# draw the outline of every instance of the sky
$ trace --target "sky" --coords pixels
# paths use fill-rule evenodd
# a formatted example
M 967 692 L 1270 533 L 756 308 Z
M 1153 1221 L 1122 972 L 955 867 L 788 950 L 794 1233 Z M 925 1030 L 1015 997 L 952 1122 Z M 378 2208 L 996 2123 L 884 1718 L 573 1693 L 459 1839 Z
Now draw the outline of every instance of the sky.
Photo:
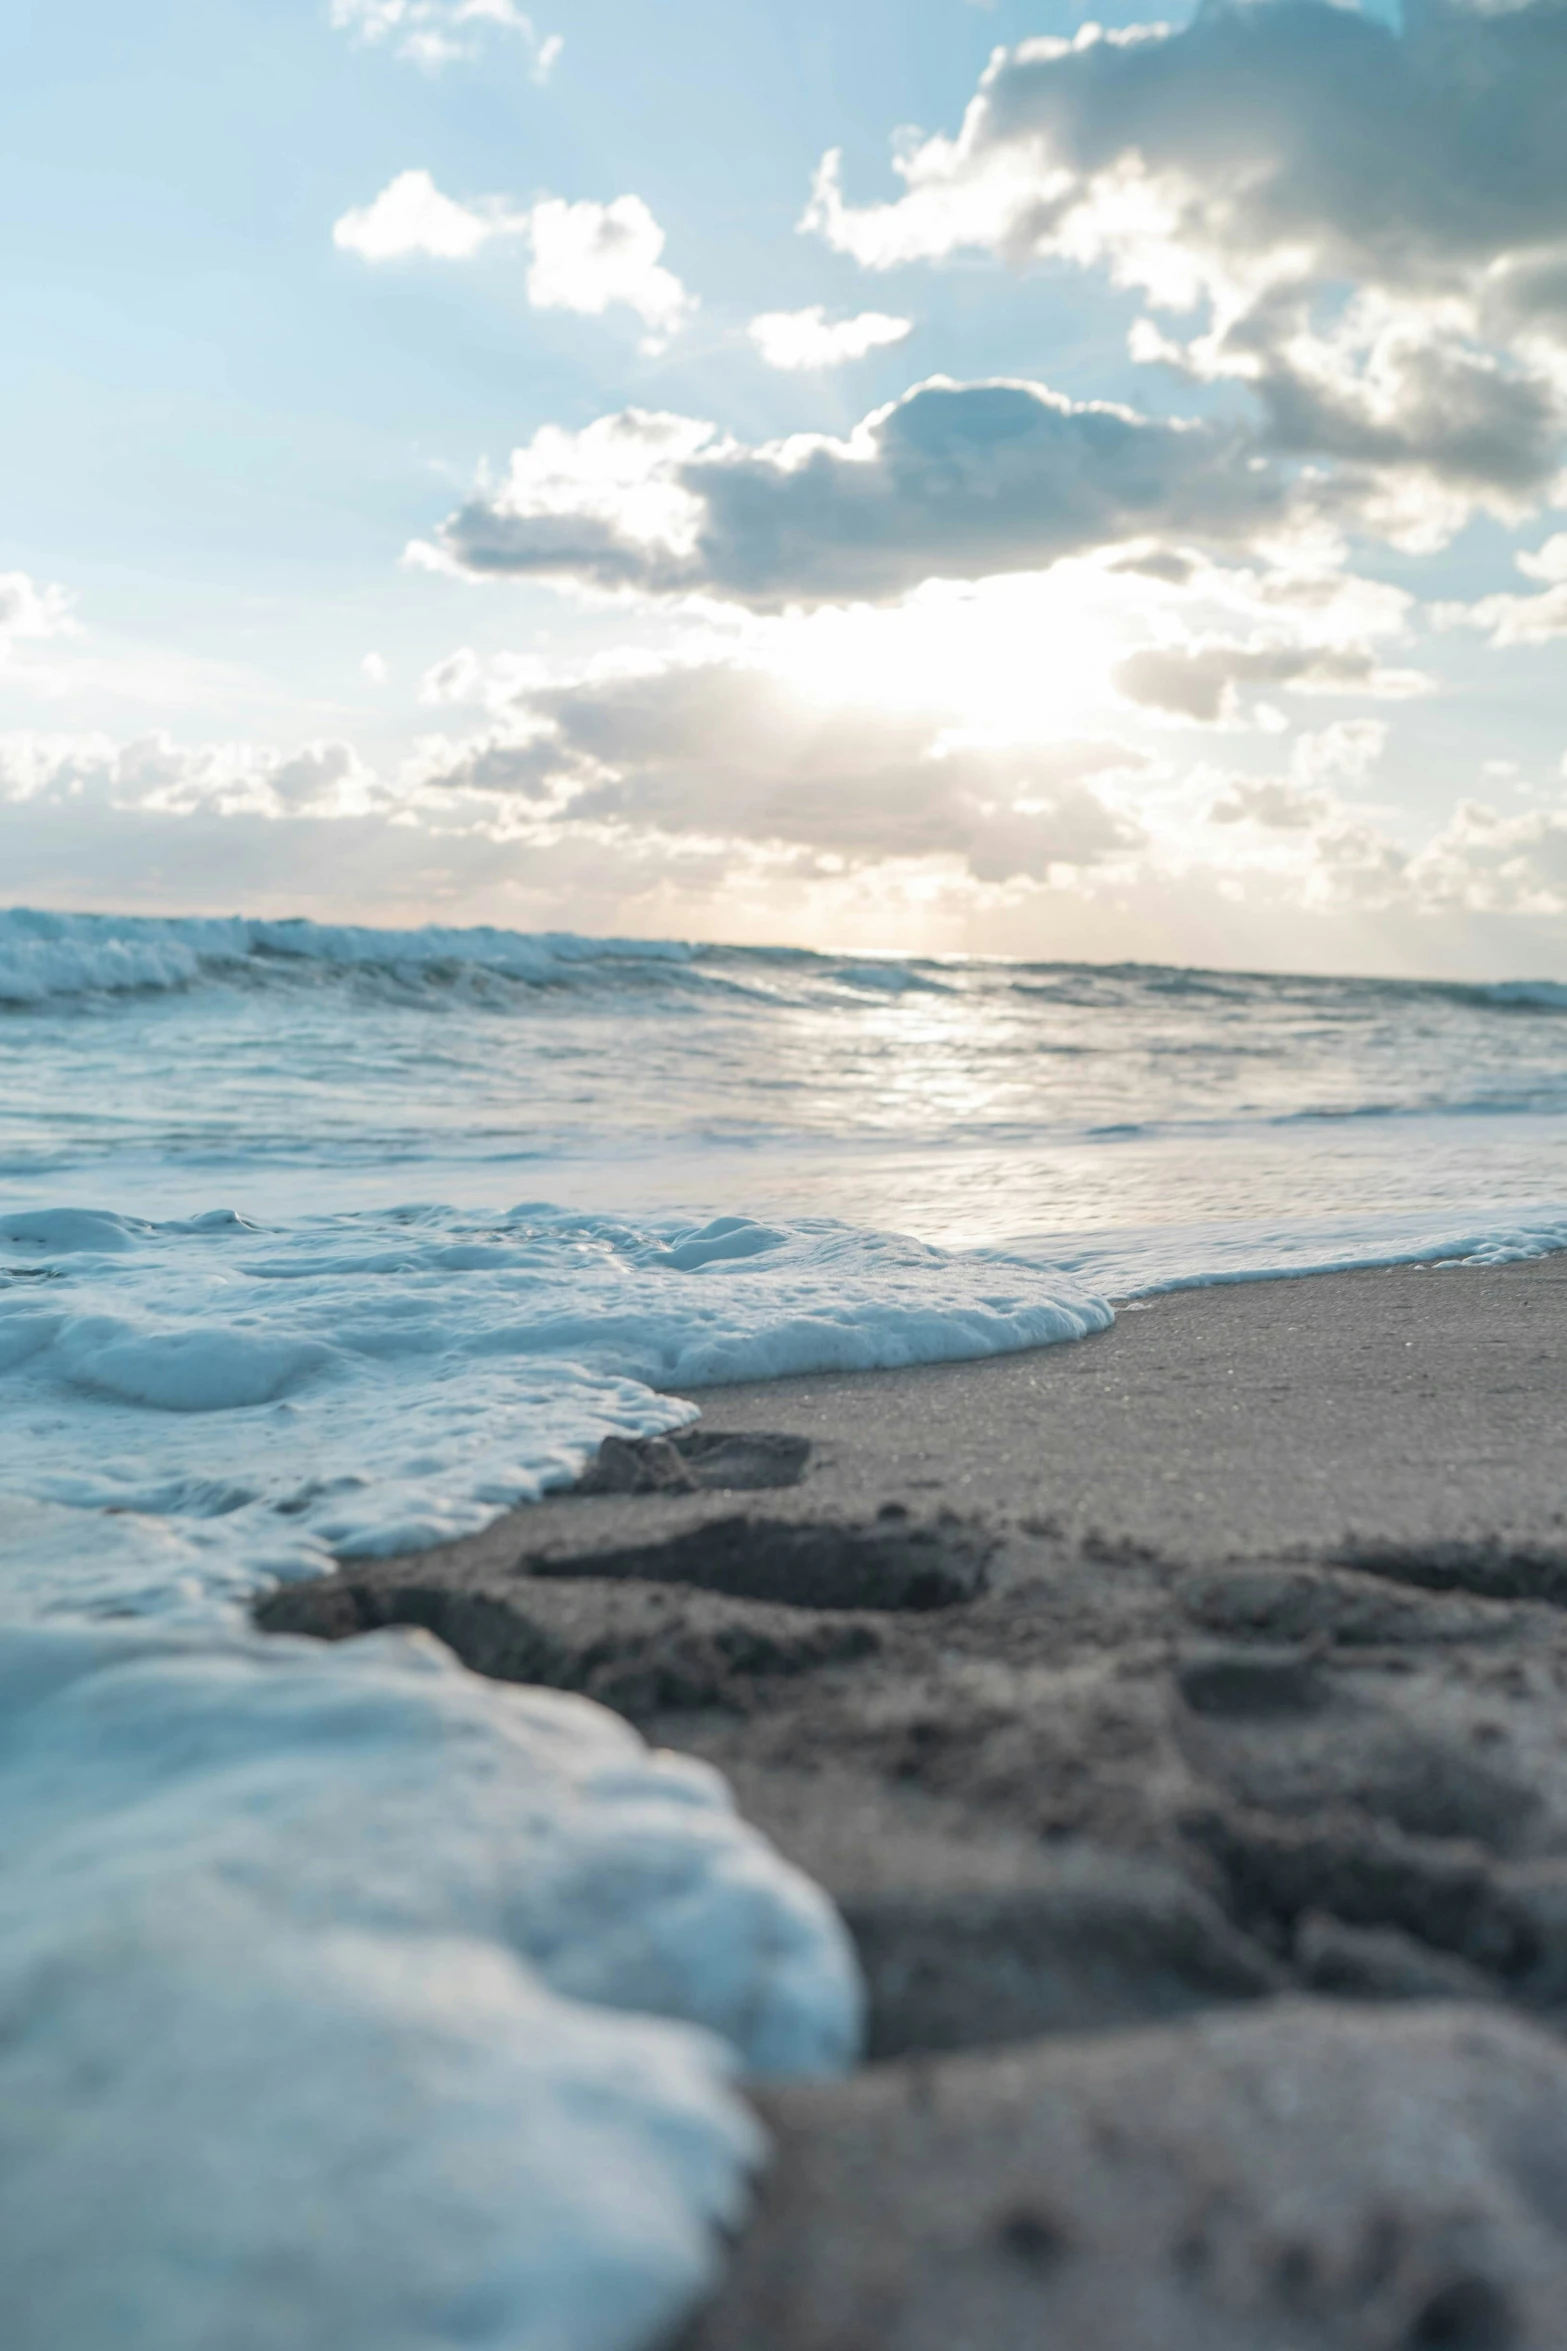
M 1302 0 L 1091 18 L 1065 0 L 537 0 L 166 0 L 156 11 L 14 0 L 0 15 L 0 902 L 155 913 L 235 911 L 892 949 L 1477 976 L 1567 976 L 1567 0 L 1415 0 L 1402 14 Z

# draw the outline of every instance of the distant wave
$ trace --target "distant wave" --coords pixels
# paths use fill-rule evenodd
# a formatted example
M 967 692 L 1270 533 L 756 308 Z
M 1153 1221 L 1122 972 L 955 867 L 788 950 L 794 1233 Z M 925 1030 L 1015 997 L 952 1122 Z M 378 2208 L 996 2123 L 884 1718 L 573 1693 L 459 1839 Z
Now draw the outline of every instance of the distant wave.
M 238 917 L 127 917 L 15 909 L 0 912 L 0 1007 L 39 1008 L 54 1002 L 192 990 L 206 985 L 262 988 L 341 981 L 382 983 L 398 994 L 493 996 L 554 990 L 582 992 L 673 987 L 726 996 L 788 997 L 794 984 L 858 998 L 946 991 L 942 978 L 921 959 L 832 957 L 798 949 L 710 947 L 679 941 L 585 936 L 569 932 L 523 933 L 488 926 L 397 929 Z
M 536 986 L 569 982 L 573 976 L 605 966 L 686 967 L 699 951 L 677 942 L 585 938 L 571 933 L 525 934 L 487 927 L 399 929 L 322 925 L 302 919 L 120 917 L 14 909 L 0 914 L 0 1003 L 27 1006 L 62 998 L 187 989 L 204 983 L 264 984 L 304 973 L 317 977 L 379 973 L 430 986 L 480 973 Z
M 1556 1012 L 1567 1012 L 1567 983 L 1536 980 L 1454 986 L 1450 991 L 1454 995 L 1499 1008 Z
M 1100 965 L 977 958 L 829 954 L 798 948 L 711 945 L 682 941 L 434 925 L 405 929 L 241 917 L 145 917 L 14 909 L 0 911 L 0 1009 L 27 1010 L 80 1001 L 223 987 L 373 986 L 396 996 L 505 1005 L 555 992 L 617 997 L 668 992 L 769 1001 L 894 1001 L 906 995 L 1007 994 L 1070 1006 L 1116 1008 L 1135 998 L 1364 1004 L 1418 998 L 1510 1014 L 1567 1014 L 1567 983 L 1544 979 L 1470 983 L 1220 972 L 1141 964 Z

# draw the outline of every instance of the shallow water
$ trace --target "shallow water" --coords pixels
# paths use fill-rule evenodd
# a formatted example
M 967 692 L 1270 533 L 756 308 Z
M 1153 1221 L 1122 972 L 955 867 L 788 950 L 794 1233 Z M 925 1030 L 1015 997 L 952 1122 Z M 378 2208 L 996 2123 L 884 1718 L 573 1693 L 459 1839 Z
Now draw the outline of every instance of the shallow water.
M 135 923 L 11 914 L 0 930 L 0 1176 L 8 1206 L 74 1200 L 167 1217 L 228 1205 L 272 1217 L 417 1200 L 497 1209 L 530 1197 L 588 1209 L 839 1216 L 964 1246 L 1062 1230 L 1162 1223 L 1175 1205 L 1193 1218 L 1521 1203 L 1557 1197 L 1567 1096 L 1567 989 L 1542 982 L 1490 988 L 961 961 L 852 961 L 791 951 L 699 948 L 477 932 L 374 933 L 282 924 Z
M 864 959 L 477 932 L 382 933 L 236 921 L 166 923 L 0 914 L 0 1678 L 10 1696 L 0 1773 L 21 1896 L 0 1905 L 0 1995 L 22 2023 L 0 2050 L 0 2111 L 38 2114 L 89 2064 L 101 2083 L 92 2147 L 59 2156 L 117 2222 L 19 2347 L 103 2351 L 130 2338 L 191 2351 L 233 2331 L 223 2292 L 242 2297 L 253 2351 L 414 2351 L 460 2339 L 531 2351 L 636 2351 L 702 2286 L 755 2148 L 727 2081 L 735 2061 L 791 2070 L 844 2062 L 856 2031 L 853 1967 L 827 1906 L 730 1814 L 709 1778 L 651 1759 L 597 1708 L 479 1684 L 410 1637 L 322 1652 L 247 1634 L 242 1603 L 272 1579 L 460 1533 L 572 1476 L 603 1435 L 677 1426 L 714 1381 L 985 1354 L 1082 1336 L 1139 1289 L 1407 1257 L 1506 1259 L 1567 1245 L 1567 988 L 1431 986 L 1090 967 Z M 0 2221 L 0 2265 L 37 2264 L 55 2186 Z M 226 2184 L 199 2260 L 182 2232 L 216 2162 Z M 337 2235 L 301 2267 L 299 2233 L 333 2196 Z M 253 2109 L 266 2123 L 241 2145 L 227 2118 Z
M 677 1398 L 720 1380 L 971 1355 L 1077 1335 L 1105 1320 L 1106 1301 L 1162 1285 L 1411 1256 L 1526 1255 L 1567 1238 L 1567 989 L 1543 983 L 1488 988 L 965 961 L 887 960 L 483 931 L 394 933 L 221 920 L 156 922 L 14 913 L 0 919 L 0 1408 L 15 1441 L 1 1487 L 44 1504 L 141 1514 L 202 1562 L 164 1592 L 162 1570 L 12 1577 L 13 1601 L 155 1610 L 320 1567 L 331 1554 L 438 1541 L 569 1478 L 604 1433 L 648 1433 L 689 1415 Z

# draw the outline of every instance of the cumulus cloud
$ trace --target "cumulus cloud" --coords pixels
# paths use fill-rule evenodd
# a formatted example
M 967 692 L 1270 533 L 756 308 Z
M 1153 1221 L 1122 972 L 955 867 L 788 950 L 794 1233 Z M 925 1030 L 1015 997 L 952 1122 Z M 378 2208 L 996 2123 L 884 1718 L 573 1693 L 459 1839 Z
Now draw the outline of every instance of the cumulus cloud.
M 498 796 L 562 810 L 569 801 L 573 782 L 569 760 L 546 729 L 529 736 L 494 735 L 458 744 L 434 737 L 415 758 L 414 771 L 423 795 Z
M 1242 687 L 1282 689 L 1296 694 L 1368 694 L 1397 699 L 1430 690 L 1433 681 L 1419 671 L 1392 669 L 1380 664 L 1374 651 L 1364 645 L 1316 645 L 1278 640 L 1251 644 L 1217 641 L 1143 647 L 1122 660 L 1111 673 L 1116 687 L 1128 700 L 1204 724 L 1233 722 L 1237 717 Z
M 532 78 L 541 85 L 547 82 L 564 46 L 562 35 L 542 35 L 531 18 L 510 0 L 331 0 L 330 19 L 335 28 L 348 31 L 365 45 L 386 45 L 399 57 L 435 73 L 450 63 L 476 60 L 481 54 L 487 34 L 508 35 L 520 41 L 529 59 Z
M 253 743 L 182 743 L 164 734 L 121 741 L 107 734 L 0 734 L 0 861 L 13 894 L 34 903 L 209 912 L 215 905 L 319 918 L 419 922 L 445 907 L 471 919 L 493 891 L 493 912 L 503 921 L 525 907 L 539 925 L 562 918 L 550 899 L 573 880 L 569 872 L 548 869 L 531 839 L 508 852 L 482 823 L 441 823 L 442 810 L 421 811 L 402 790 L 375 779 L 350 744 L 316 744 L 290 751 Z M 603 851 L 585 837 L 579 853 L 579 912 L 601 928 L 607 921 Z M 607 885 L 623 893 L 635 880 L 622 870 Z
M 341 250 L 352 252 L 374 264 L 416 256 L 447 259 L 468 259 L 493 239 L 527 235 L 528 215 L 512 213 L 493 203 L 482 209 L 462 205 L 442 193 L 426 170 L 411 169 L 396 176 L 368 206 L 348 210 L 333 225 L 333 242 Z
M 549 427 L 517 453 L 500 482 L 482 484 L 441 530 L 439 558 L 468 573 L 572 577 L 599 586 L 710 593 L 759 606 L 897 597 L 927 578 L 971 579 L 1011 570 L 1038 570 L 1073 552 L 1165 532 L 1233 543 L 1285 524 L 1286 496 L 1236 432 L 1224 427 L 1154 420 L 1105 403 L 1075 403 L 1037 384 L 1009 381 L 962 385 L 935 378 L 868 416 L 846 440 L 812 433 L 748 449 L 698 419 L 630 410 L 573 434 Z
M 696 661 L 560 681 L 527 691 L 474 741 L 427 740 L 394 782 L 375 776 L 351 744 L 180 743 L 167 736 L 0 735 L 0 844 L 16 887 L 56 902 L 210 906 L 243 870 L 248 904 L 338 919 L 474 919 L 701 932 L 745 907 L 756 935 L 774 936 L 796 916 L 815 928 L 865 918 L 874 937 L 928 940 L 933 908 L 954 944 L 994 948 L 998 913 L 1034 922 L 1043 908 L 1091 953 L 1187 936 L 1190 954 L 1255 951 L 1259 919 L 1283 956 L 1312 953 L 1319 921 L 1385 919 L 1457 968 L 1474 968 L 1477 937 L 1536 958 L 1559 947 L 1567 912 L 1567 813 L 1539 806 L 1514 815 L 1463 801 L 1421 846 L 1408 848 L 1342 795 L 1374 765 L 1380 730 L 1348 721 L 1301 740 L 1287 775 L 1176 778 L 1112 741 L 1087 738 L 984 751 L 953 737 L 941 714 L 802 700 L 779 679 L 737 662 Z
M 1476 915 L 1559 917 L 1567 912 L 1567 813 L 1557 809 L 1535 809 L 1508 817 L 1485 803 L 1466 800 L 1409 866 L 1409 887 L 1430 908 Z
M 1386 722 L 1377 719 L 1353 718 L 1334 721 L 1326 727 L 1299 735 L 1291 748 L 1289 781 L 1232 778 L 1232 795 L 1243 810 L 1327 807 L 1329 794 L 1343 784 L 1363 782 L 1376 769 L 1385 752 L 1390 734 Z M 1297 819 L 1276 813 L 1257 820 L 1283 824 Z
M 18 733 L 0 738 L 0 802 L 40 809 L 67 808 L 180 816 L 338 817 L 371 813 L 390 801 L 352 745 L 339 741 L 310 742 L 290 752 L 248 743 L 182 744 L 160 731 L 121 742 L 104 735 Z
M 704 504 L 698 492 L 685 486 L 683 474 L 696 460 L 728 451 L 711 424 L 677 415 L 633 409 L 597 420 L 579 432 L 543 426 L 526 448 L 514 452 L 508 472 L 499 485 L 480 484 L 470 501 L 444 525 L 438 550 L 415 547 L 409 554 L 473 572 L 576 576 L 607 586 L 636 584 L 675 588 L 694 570 Z
M 1215 803 L 1211 812 L 1213 821 L 1222 824 L 1250 823 L 1272 830 L 1304 830 L 1316 824 L 1327 810 L 1323 796 L 1303 791 L 1295 784 L 1281 779 L 1237 779 L 1233 780 L 1225 798 Z
M 1134 848 L 1139 830 L 1094 791 L 1091 778 L 1136 772 L 1146 757 L 1122 743 L 1088 740 L 1010 747 L 976 747 L 953 740 L 948 713 L 808 698 L 770 671 L 736 660 L 674 662 L 534 688 L 513 697 L 504 728 L 470 744 L 431 749 L 422 780 L 438 790 L 512 792 L 564 819 L 675 838 L 781 845 L 845 864 L 938 858 L 957 861 L 978 881 L 1045 877 L 1055 866 L 1099 863 Z
M 1436 607 L 1435 618 L 1440 626 L 1470 626 L 1487 632 L 1494 647 L 1540 646 L 1567 635 L 1567 532 L 1553 535 L 1536 553 L 1520 553 L 1515 560 L 1523 574 L 1546 584 L 1541 592 L 1532 594 L 1500 593 L 1485 597 L 1468 606 L 1450 604 Z
M 38 585 L 28 574 L 17 571 L 0 574 L 0 662 L 6 661 L 15 642 L 38 641 L 70 633 L 75 625 L 71 616 L 71 599 L 60 585 Z
M 1191 887 L 1242 889 L 1243 899 L 1308 915 L 1387 913 L 1426 923 L 1486 914 L 1558 922 L 1567 911 L 1567 814 L 1538 808 L 1513 817 L 1464 801 L 1420 848 L 1408 848 L 1353 798 L 1373 780 L 1389 739 L 1383 720 L 1342 719 L 1298 737 L 1282 775 L 1178 775 L 1108 737 L 983 747 L 956 735 L 946 713 L 803 695 L 786 679 L 745 659 L 697 659 L 594 672 L 498 696 L 486 671 L 464 669 L 464 694 L 490 707 L 487 731 L 469 742 L 428 741 L 418 764 L 415 799 L 493 807 L 496 837 L 599 841 L 606 856 L 705 861 L 711 873 L 768 870 L 776 877 L 928 872 L 972 892 L 1053 887 L 1174 905 Z
M 254 742 L 182 743 L 162 731 L 123 741 L 106 735 L 19 733 L 0 737 L 0 807 L 75 821 L 86 843 L 96 826 L 133 818 L 274 825 L 301 821 L 374 824 L 448 843 L 471 835 L 547 846 L 576 838 L 660 858 L 755 859 L 828 872 L 934 860 L 978 883 L 1047 878 L 1055 869 L 1099 864 L 1136 848 L 1139 828 L 1094 789 L 1095 779 L 1129 778 L 1145 763 L 1144 755 L 1112 740 L 1072 740 L 1007 748 L 977 748 L 952 739 L 948 713 L 808 699 L 774 674 L 732 660 L 652 664 L 635 673 L 594 674 L 487 698 L 469 676 L 468 695 L 501 704 L 485 733 L 465 741 L 427 738 L 394 781 L 378 776 L 349 742 L 319 739 L 288 750 Z
M 1401 932 L 1408 944 L 1423 940 L 1427 952 L 1484 935 L 1475 925 L 1492 923 L 1491 948 L 1514 953 L 1533 929 L 1536 941 L 1560 943 L 1567 906 L 1567 810 L 1538 806 L 1508 813 L 1480 800 L 1462 799 L 1426 839 L 1412 848 L 1344 794 L 1370 777 L 1385 748 L 1386 729 L 1377 721 L 1344 721 L 1298 741 L 1287 777 L 1225 777 L 1225 790 L 1206 808 L 1207 819 L 1223 846 L 1213 866 L 1235 889 L 1243 879 L 1254 904 L 1264 891 L 1280 909 L 1395 917 L 1414 926 Z M 1184 870 L 1194 878 L 1211 859 L 1201 845 Z
M 1209 821 L 1223 825 L 1248 825 L 1270 833 L 1312 832 L 1317 860 L 1336 869 L 1373 870 L 1386 874 L 1402 866 L 1400 855 L 1359 813 L 1346 807 L 1339 787 L 1364 781 L 1378 765 L 1386 748 L 1389 728 L 1380 720 L 1348 719 L 1296 738 L 1287 777 L 1230 776 L 1225 795 L 1209 807 Z
M 863 358 L 874 350 L 899 344 L 914 330 L 911 318 L 870 311 L 836 321 L 829 320 L 824 306 L 818 305 L 800 311 L 763 313 L 752 319 L 748 333 L 767 365 L 786 371 L 818 371 Z
M 802 226 L 874 269 L 981 248 L 1013 261 L 1102 266 L 1157 310 L 1205 314 L 1183 341 L 1144 320 L 1133 351 L 1205 380 L 1235 379 L 1257 397 L 1270 446 L 1381 476 L 1402 471 L 1425 477 L 1427 507 L 1408 486 L 1380 518 L 1409 539 L 1440 537 L 1475 500 L 1509 512 L 1541 495 L 1559 465 L 1567 371 L 1567 138 L 1562 137 L 1561 92 L 1567 77 L 1567 5 L 1546 0 L 1499 15 L 1426 0 L 1405 10 L 1402 26 L 1319 0 L 1273 5 L 1217 0 L 1184 27 L 1084 28 L 1074 40 L 1034 39 L 996 53 L 957 135 L 915 142 L 895 161 L 905 187 L 894 201 L 855 206 L 845 199 L 839 155 L 825 158 Z M 1375 481 L 1357 487 L 1376 520 Z
M 642 198 L 627 194 L 607 203 L 546 197 L 519 211 L 498 198 L 466 205 L 443 194 L 426 170 L 411 169 L 396 176 L 369 205 L 344 212 L 333 227 L 334 244 L 374 265 L 412 257 L 466 261 L 495 243 L 515 243 L 530 249 L 527 295 L 534 307 L 597 316 L 618 305 L 632 310 L 648 329 L 643 348 L 661 350 L 695 310 L 696 301 L 661 261 L 666 235 Z
M 1298 781 L 1317 784 L 1333 778 L 1363 780 L 1380 762 L 1390 737 L 1386 722 L 1367 718 L 1336 720 L 1327 727 L 1298 737 L 1292 751 L 1292 771 Z
M 646 348 L 660 349 L 686 321 L 697 305 L 678 278 L 660 263 L 666 235 L 643 200 L 628 194 L 605 204 L 547 198 L 534 205 L 528 220 L 534 258 L 528 276 L 528 296 L 535 307 L 599 315 L 616 303 L 632 309 L 649 329 Z

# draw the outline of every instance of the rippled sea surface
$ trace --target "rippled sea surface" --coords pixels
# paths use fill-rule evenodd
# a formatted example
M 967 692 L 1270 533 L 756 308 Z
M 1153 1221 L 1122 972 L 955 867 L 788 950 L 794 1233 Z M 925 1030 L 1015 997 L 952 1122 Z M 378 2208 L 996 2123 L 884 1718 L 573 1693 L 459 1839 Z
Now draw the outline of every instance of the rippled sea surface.
M 1124 1236 L 1129 1269 L 1147 1258 L 1151 1235 L 1207 1226 L 1222 1258 L 1250 1227 L 1264 1252 L 1332 1224 L 1373 1244 L 1396 1221 L 1501 1225 L 1567 1197 L 1567 987 L 1535 982 L 1487 987 L 948 960 L 851 960 L 807 953 L 471 932 L 382 933 L 299 924 L 152 922 L 14 914 L 0 918 L 0 1187 L 14 1204 L 74 1202 L 169 1217 L 227 1206 L 274 1216 L 416 1201 L 499 1208 L 534 1199 L 585 1209 L 831 1216 L 955 1246 L 1077 1235 Z

